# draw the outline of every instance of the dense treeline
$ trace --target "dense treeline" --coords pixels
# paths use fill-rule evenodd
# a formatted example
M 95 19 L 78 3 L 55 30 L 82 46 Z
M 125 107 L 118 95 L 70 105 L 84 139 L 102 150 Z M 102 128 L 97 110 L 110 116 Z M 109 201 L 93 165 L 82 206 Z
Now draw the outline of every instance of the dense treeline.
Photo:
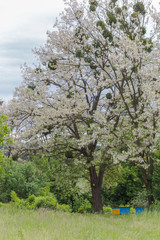
M 12 191 L 16 192 L 19 199 L 26 199 L 33 195 L 37 196 L 43 196 L 45 191 L 53 194 L 59 204 L 64 205 L 62 204 L 68 205 L 73 212 L 92 212 L 92 199 L 88 181 L 81 178 L 80 174 L 73 178 L 71 177 L 73 173 L 67 173 L 65 177 L 61 175 L 59 167 L 56 163 L 57 160 L 44 158 L 37 156 L 26 162 L 21 163 L 11 160 L 6 161 L 6 164 L 3 172 L 3 176 L 0 180 L 0 201 L 6 203 L 11 202 L 11 195 Z M 143 206 L 147 207 L 147 194 L 144 185 L 140 167 L 130 166 L 132 165 L 122 164 L 122 166 L 116 166 L 114 170 L 111 170 L 111 176 L 105 176 L 102 188 L 102 197 L 104 206 Z M 156 164 L 153 176 L 153 191 L 155 200 L 160 202 L 160 193 L 159 189 L 160 175 L 160 165 Z M 58 177 L 58 183 L 56 182 Z

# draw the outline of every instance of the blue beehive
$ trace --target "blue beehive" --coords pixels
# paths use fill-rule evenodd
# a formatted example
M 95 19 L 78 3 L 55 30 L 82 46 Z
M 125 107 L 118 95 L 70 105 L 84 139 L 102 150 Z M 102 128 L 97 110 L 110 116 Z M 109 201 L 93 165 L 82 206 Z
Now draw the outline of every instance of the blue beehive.
M 136 214 L 140 214 L 140 213 L 144 212 L 144 207 L 135 207 L 136 213 Z

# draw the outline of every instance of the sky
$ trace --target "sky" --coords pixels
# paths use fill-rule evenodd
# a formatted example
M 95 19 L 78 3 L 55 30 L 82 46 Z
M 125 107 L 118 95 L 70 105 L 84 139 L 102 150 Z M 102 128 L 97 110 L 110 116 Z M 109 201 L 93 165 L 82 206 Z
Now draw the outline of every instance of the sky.
M 15 87 L 19 86 L 23 80 L 20 67 L 26 62 L 29 65 L 35 62 L 35 57 L 32 51 L 35 47 L 39 47 L 44 45 L 47 38 L 46 34 L 47 30 L 52 30 L 56 17 L 58 17 L 59 13 L 63 11 L 64 5 L 62 0 L 1 0 L 0 3 L 0 98 L 6 102 L 12 98 Z
M 20 85 L 23 79 L 22 78 L 21 70 L 20 68 L 25 62 L 30 65 L 36 61 L 35 57 L 32 51 L 32 49 L 42 46 L 45 44 L 47 38 L 46 34 L 47 30 L 52 30 L 56 17 L 58 17 L 59 13 L 63 11 L 64 7 L 63 0 L 0 0 L 0 98 L 6 102 L 13 97 L 13 93 L 15 88 Z M 158 7 L 158 0 L 153 0 L 154 6 Z

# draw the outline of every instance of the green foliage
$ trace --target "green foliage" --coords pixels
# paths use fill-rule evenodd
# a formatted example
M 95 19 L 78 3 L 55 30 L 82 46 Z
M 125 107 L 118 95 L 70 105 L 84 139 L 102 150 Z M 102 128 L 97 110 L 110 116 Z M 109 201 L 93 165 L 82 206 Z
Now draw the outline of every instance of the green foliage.
M 90 68 L 94 70 L 98 67 L 94 62 L 91 62 L 90 64 Z
M 160 201 L 157 201 L 157 200 L 150 206 L 149 211 L 153 211 L 160 212 Z
M 30 205 L 34 203 L 35 203 L 36 199 L 35 195 L 32 195 L 28 197 L 27 200 Z
M 18 162 L 8 161 L 8 165 L 5 167 L 4 174 L 4 178 L 0 180 L 0 200 L 6 202 L 10 201 L 10 197 L 11 191 L 15 191 L 20 198 L 27 198 L 28 196 L 33 194 L 38 195 L 39 193 L 39 189 L 44 186 L 47 185 L 46 179 L 46 175 L 37 169 L 31 162 L 27 162 L 23 164 Z
M 65 154 L 66 157 L 69 158 L 73 158 L 73 152 L 71 151 L 67 151 Z
M 95 40 L 93 41 L 93 45 L 95 48 L 99 48 L 101 45 L 101 44 L 100 40 Z
M 35 208 L 47 208 L 56 209 L 57 200 L 53 197 L 45 196 L 46 197 L 42 196 L 38 196 L 40 197 L 36 197 L 35 200 Z
M 44 186 L 46 187 L 41 187 L 39 191 L 39 195 L 42 196 L 49 196 L 50 194 L 50 187 L 48 186 Z
M 111 213 L 112 212 L 112 208 L 109 206 L 104 205 L 103 208 L 103 212 L 107 212 L 105 213 L 110 212 Z
M 76 57 L 80 58 L 84 57 L 84 53 L 80 50 L 82 49 L 77 49 L 76 52 Z
M 145 15 L 146 11 L 145 12 L 145 7 L 143 3 L 144 2 L 136 2 L 138 3 L 134 4 L 133 8 L 135 12 L 138 12 L 142 14 L 143 15 Z
M 75 195 L 73 198 L 73 203 L 72 208 L 73 212 L 77 212 L 82 213 L 92 212 L 92 206 L 89 200 L 84 197 L 82 196 L 84 195 Z
M 85 62 L 89 63 L 93 60 L 89 57 L 85 57 L 84 60 Z
M 92 12 L 96 11 L 96 6 L 94 5 L 90 5 L 90 11 L 94 11 Z
M 130 202 L 132 206 L 137 207 L 147 207 L 148 205 L 147 197 L 147 193 L 145 189 L 142 190 L 135 196 L 131 202 Z
M 12 143 L 11 139 L 7 138 L 7 136 L 10 132 L 10 131 L 6 123 L 7 119 L 6 115 L 0 114 L 0 182 L 3 181 L 5 173 L 5 169 L 7 166 L 7 159 L 4 155 L 2 151 L 5 148 L 6 144 L 10 144 Z
M 42 69 L 40 68 L 36 68 L 35 72 L 38 73 L 42 72 Z
M 68 151 L 67 150 L 63 157 L 62 156 L 58 158 L 50 157 L 45 157 L 41 154 L 36 156 L 36 155 L 32 156 L 32 160 L 39 170 L 43 172 L 48 177 L 48 181 L 50 188 L 48 187 L 41 188 L 38 193 L 42 196 L 48 196 L 50 193 L 50 191 L 54 194 L 58 202 L 58 204 L 63 205 L 63 204 L 68 205 L 69 205 L 71 209 L 75 212 L 78 212 L 78 208 L 82 205 L 83 205 L 84 199 L 88 199 L 90 202 L 91 195 L 89 185 L 87 180 L 87 182 L 83 181 L 85 180 L 79 177 L 86 172 L 82 171 L 81 165 L 74 167 L 74 158 L 72 158 L 72 152 Z M 91 119 L 89 124 L 91 124 L 92 120 Z
M 34 90 L 36 88 L 35 84 L 31 82 L 28 86 L 28 89 Z
M 118 176 L 115 176 L 115 185 L 112 186 L 108 188 L 103 185 L 102 190 L 103 199 L 103 203 L 106 205 L 113 205 L 117 206 L 121 205 L 125 205 L 135 198 L 140 191 L 142 191 L 143 188 L 142 177 L 140 169 L 138 167 L 134 167 L 129 165 L 123 165 L 118 171 L 117 173 L 114 173 Z M 113 180 L 113 175 L 112 177 L 112 182 Z
M 137 213 L 136 212 L 135 208 L 131 207 L 130 209 L 130 213 L 133 214 Z
M 109 30 L 105 29 L 103 32 L 103 36 L 104 38 L 109 40 L 109 42 L 112 42 L 113 41 L 113 37 L 111 32 Z
M 78 41 L 78 43 L 80 43 L 84 40 L 82 39 L 88 39 L 88 36 L 84 33 L 84 29 L 80 26 L 75 30 L 75 37 Z
M 111 93 L 107 93 L 106 96 L 107 99 L 112 99 L 112 94 Z
M 152 39 L 148 38 L 142 38 L 141 41 L 143 45 L 146 52 L 150 53 L 152 51 L 153 45 Z
M 98 28 L 99 26 L 104 30 L 106 25 L 105 25 L 104 21 L 99 20 L 96 25 Z
M 18 198 L 18 197 L 15 191 L 12 191 L 11 194 L 11 199 L 12 205 L 19 208 L 34 209 L 44 208 L 61 211 L 66 212 L 71 212 L 72 210 L 69 205 L 63 204 L 58 204 L 58 203 L 55 197 L 52 193 L 47 193 L 47 195 L 45 196 L 38 196 L 38 197 L 34 195 L 29 196 L 27 199 L 22 199 Z
M 30 209 L 45 208 L 49 208 L 54 209 L 56 208 L 57 202 L 56 198 L 52 195 L 53 196 L 39 196 L 37 197 L 34 195 L 29 196 L 26 200 L 18 198 L 18 197 L 15 191 L 12 191 L 11 194 L 11 202 L 15 204 L 15 206 L 20 207 L 22 207 Z
M 93 211 L 92 210 L 92 206 L 90 202 L 86 199 L 83 200 L 85 201 L 83 201 L 78 209 L 79 214 L 80 213 L 85 213 Z
M 140 29 L 142 33 L 142 35 L 145 35 L 146 33 L 146 28 L 145 27 L 141 27 Z
M 15 191 L 11 191 L 11 201 L 14 202 L 20 202 L 20 200 L 17 195 Z
M 137 73 L 138 71 L 138 67 L 139 66 L 135 65 L 131 68 L 132 72 Z
M 48 63 L 48 67 L 49 69 L 54 71 L 55 70 L 57 69 L 57 59 L 51 59 Z
M 61 206 L 61 204 L 57 204 L 57 210 L 65 212 L 72 212 L 72 210 L 70 206 L 66 204 L 62 204 Z
M 112 3 L 115 5 L 118 0 L 111 0 L 111 4 Z
M 2 147 L 4 143 L 4 142 L 6 139 L 6 135 L 10 133 L 10 131 L 6 124 L 7 118 L 7 117 L 2 114 L 0 116 L 0 147 Z
M 112 13 L 112 12 L 108 11 L 107 13 L 108 19 L 110 25 L 118 23 L 117 22 L 116 16 Z
M 118 8 L 115 8 L 115 13 L 119 15 L 120 14 L 122 13 L 122 9 L 120 7 L 116 7 Z
M 89 0 L 89 3 L 93 5 L 98 6 L 98 2 L 95 0 Z
M 94 11 L 92 12 L 96 11 L 97 5 L 98 7 L 98 2 L 95 0 L 91 0 L 89 1 L 90 5 L 90 11 Z

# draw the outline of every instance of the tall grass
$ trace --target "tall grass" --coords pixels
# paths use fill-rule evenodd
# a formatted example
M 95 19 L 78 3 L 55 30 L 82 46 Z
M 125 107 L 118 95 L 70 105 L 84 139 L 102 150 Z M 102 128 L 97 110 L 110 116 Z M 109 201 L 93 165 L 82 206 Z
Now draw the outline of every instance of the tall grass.
M 156 212 L 150 213 L 146 213 L 138 215 L 125 215 L 115 216 L 104 214 L 106 215 L 100 215 L 94 214 L 86 215 L 66 213 L 50 211 L 41 209 L 36 211 L 11 208 L 6 208 L 2 207 L 0 210 L 0 240 L 160 240 L 160 213 Z

